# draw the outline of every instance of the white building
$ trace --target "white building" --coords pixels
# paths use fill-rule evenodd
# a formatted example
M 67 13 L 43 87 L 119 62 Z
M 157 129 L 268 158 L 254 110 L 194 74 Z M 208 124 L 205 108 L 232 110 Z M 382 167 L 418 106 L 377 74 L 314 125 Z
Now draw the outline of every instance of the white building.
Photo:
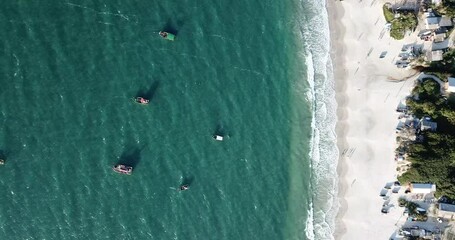
M 455 93 L 455 78 L 449 77 L 448 80 L 448 87 L 447 91 L 453 93 Z
M 431 3 L 435 5 L 436 6 L 440 5 L 442 2 L 442 0 L 431 0 Z
M 436 185 L 431 183 L 411 183 L 411 185 L 410 189 L 411 193 L 420 194 L 425 194 L 434 193 L 436 190 Z
M 426 60 L 430 62 L 439 61 L 443 60 L 443 51 L 441 50 L 437 50 L 435 51 L 428 51 L 426 55 Z

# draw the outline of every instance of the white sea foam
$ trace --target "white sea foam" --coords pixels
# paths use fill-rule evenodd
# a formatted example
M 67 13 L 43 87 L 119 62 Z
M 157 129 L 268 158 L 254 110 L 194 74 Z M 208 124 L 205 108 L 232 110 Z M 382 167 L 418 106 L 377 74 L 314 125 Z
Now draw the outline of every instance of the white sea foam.
M 311 103 L 313 115 L 311 125 L 313 130 L 310 150 L 310 154 L 312 174 L 311 181 L 312 203 L 309 207 L 309 211 L 306 228 L 306 235 L 308 239 L 333 239 L 335 220 L 338 209 L 337 193 L 338 189 L 337 169 L 338 153 L 335 130 L 336 122 L 336 105 L 332 64 L 329 53 L 330 48 L 328 18 L 325 6 L 325 1 L 311 0 L 302 0 L 303 16 L 301 24 L 301 28 L 305 50 L 306 63 L 307 69 L 307 80 L 309 84 L 311 94 L 307 94 L 307 98 Z

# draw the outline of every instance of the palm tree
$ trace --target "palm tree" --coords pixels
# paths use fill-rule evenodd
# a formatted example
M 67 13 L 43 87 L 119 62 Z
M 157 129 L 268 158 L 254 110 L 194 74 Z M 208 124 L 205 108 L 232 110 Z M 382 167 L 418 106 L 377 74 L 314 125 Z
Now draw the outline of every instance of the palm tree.
M 413 215 L 418 213 L 417 212 L 418 204 L 417 204 L 413 202 L 407 202 L 406 207 L 408 209 L 409 213 L 409 215 Z

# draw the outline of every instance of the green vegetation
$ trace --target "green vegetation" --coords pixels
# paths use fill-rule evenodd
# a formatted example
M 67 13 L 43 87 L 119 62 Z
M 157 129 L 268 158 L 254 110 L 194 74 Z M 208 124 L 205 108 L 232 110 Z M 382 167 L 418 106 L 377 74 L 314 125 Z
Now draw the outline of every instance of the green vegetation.
M 385 18 L 388 23 L 391 23 L 390 36 L 398 40 L 403 39 L 406 31 L 409 30 L 413 31 L 417 26 L 417 18 L 415 14 L 411 12 L 401 12 L 399 13 L 399 17 L 395 18 L 395 15 L 386 3 L 383 7 L 383 11 L 384 15 Z
M 402 207 L 407 206 L 405 205 L 409 202 L 404 198 L 399 198 L 398 201 L 400 207 Z
M 427 213 L 425 212 L 420 212 L 416 209 L 420 206 L 416 203 L 412 202 L 408 202 L 406 203 L 406 207 L 408 210 L 408 214 L 411 216 L 415 217 L 417 221 L 426 221 L 427 219 Z
M 421 5 L 424 9 L 428 9 L 431 8 L 432 10 L 440 15 L 445 15 L 451 17 L 455 17 L 455 0 L 444 0 L 441 2 L 443 3 L 438 5 L 434 4 L 424 1 L 422 1 Z
M 417 210 L 420 206 L 416 203 L 414 202 L 408 201 L 404 198 L 399 198 L 398 200 L 400 208 L 401 207 L 406 207 L 406 208 L 408 211 L 408 215 L 413 217 L 418 221 L 426 221 L 428 217 L 426 212 L 421 212 Z
M 451 17 L 455 17 L 455 0 L 445 0 L 441 6 L 437 8 L 437 11 L 441 13 Z
M 420 118 L 424 116 L 429 116 L 434 119 L 436 119 L 441 116 L 441 110 L 444 106 L 446 100 L 441 96 L 440 92 L 440 88 L 439 84 L 430 78 L 431 79 L 423 79 L 421 83 L 417 84 L 417 86 L 413 89 L 412 94 L 414 96 L 419 96 L 414 98 L 409 98 L 407 102 L 408 106 L 412 109 L 413 114 Z
M 448 76 L 455 75 L 455 49 L 451 49 L 443 54 L 443 59 L 442 61 L 432 62 L 429 67 L 424 70 L 427 72 L 433 72 L 438 73 L 442 76 L 443 76 L 442 80 L 447 78 Z
M 441 95 L 439 85 L 434 80 L 424 79 L 421 83 L 417 84 L 412 93 L 414 97 L 408 99 L 407 103 L 413 113 L 416 117 L 429 116 L 438 123 L 438 128 L 437 132 L 424 132 L 420 134 L 424 137 L 424 142 L 414 142 L 408 146 L 408 158 L 412 163 L 411 168 L 400 177 L 399 181 L 404 183 L 409 182 L 432 182 L 437 184 L 437 196 L 444 195 L 455 200 L 455 110 L 454 105 Z
M 394 14 L 391 10 L 387 5 L 386 3 L 383 7 L 383 11 L 384 15 L 385 18 L 388 23 L 392 22 L 394 19 Z

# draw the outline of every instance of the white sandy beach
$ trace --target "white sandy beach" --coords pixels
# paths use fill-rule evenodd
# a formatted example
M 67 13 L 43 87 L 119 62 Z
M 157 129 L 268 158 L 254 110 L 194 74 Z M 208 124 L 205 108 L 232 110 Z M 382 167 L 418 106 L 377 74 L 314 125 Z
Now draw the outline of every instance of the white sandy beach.
M 412 43 L 415 36 L 409 37 L 399 41 L 392 39 L 384 28 L 385 22 L 382 11 L 383 2 L 375 0 L 351 1 L 332 1 L 327 2 L 331 24 L 332 54 L 334 60 L 339 120 L 337 127 L 338 143 L 340 155 L 338 171 L 340 179 L 339 195 L 341 204 L 337 219 L 335 239 L 389 239 L 397 228 L 396 223 L 401 220 L 402 210 L 397 206 L 387 215 L 380 213 L 384 200 L 378 195 L 386 183 L 396 180 L 396 165 L 394 160 L 395 140 L 395 129 L 398 123 L 397 114 L 395 110 L 399 102 L 408 95 L 413 85 L 415 72 L 411 70 L 398 69 L 394 64 L 404 44 Z M 378 58 L 384 50 L 388 52 L 385 58 Z

